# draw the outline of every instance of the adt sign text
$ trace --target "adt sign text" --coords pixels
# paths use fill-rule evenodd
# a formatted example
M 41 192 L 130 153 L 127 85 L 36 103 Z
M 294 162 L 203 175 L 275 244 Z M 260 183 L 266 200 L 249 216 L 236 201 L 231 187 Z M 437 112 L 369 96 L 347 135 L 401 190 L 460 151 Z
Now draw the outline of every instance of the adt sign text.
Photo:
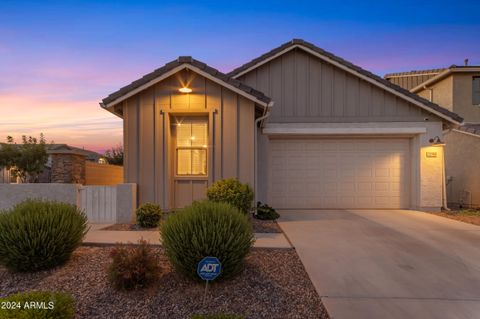
M 219 276 L 221 272 L 221 264 L 217 257 L 204 257 L 198 264 L 197 269 L 197 273 L 202 280 L 210 281 L 213 280 Z

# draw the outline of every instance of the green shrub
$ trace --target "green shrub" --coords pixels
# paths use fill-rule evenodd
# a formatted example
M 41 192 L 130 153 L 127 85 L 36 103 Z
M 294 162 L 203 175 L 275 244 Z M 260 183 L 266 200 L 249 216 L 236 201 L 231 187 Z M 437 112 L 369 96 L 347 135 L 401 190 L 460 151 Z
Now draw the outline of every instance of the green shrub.
M 150 245 L 144 240 L 139 240 L 139 245 L 137 246 L 120 244 L 111 250 L 110 255 L 112 262 L 108 269 L 108 278 L 110 282 L 115 288 L 127 290 L 141 288 L 146 286 L 158 277 L 159 267 L 158 263 Z
M 254 195 L 253 191 L 249 185 L 240 183 L 237 179 L 231 178 L 214 182 L 207 190 L 207 196 L 210 201 L 219 202 L 224 202 L 228 203 L 237 208 L 241 211 L 246 214 L 250 211 Z
M 279 218 L 280 216 L 276 211 L 276 210 L 266 204 L 262 204 L 261 202 L 257 202 L 257 205 L 254 217 L 261 220 L 275 220 Z
M 204 257 L 211 256 L 217 257 L 222 264 L 222 270 L 218 280 L 231 277 L 243 270 L 244 260 L 254 243 L 254 236 L 247 216 L 243 214 L 236 208 L 226 203 L 219 203 L 204 201 L 195 203 L 170 216 L 160 227 L 162 241 L 168 257 L 175 268 L 192 278 L 198 279 L 196 271 L 197 265 Z
M 3 298 L 0 298 L 0 303 L 3 307 L 0 311 L 0 319 L 29 319 L 33 318 L 38 319 L 67 319 L 74 318 L 75 312 L 74 305 L 74 301 L 71 295 L 65 293 L 47 292 L 37 292 L 33 291 L 29 292 L 20 293 Z M 43 307 L 47 309 L 39 309 Z
M 212 314 L 208 315 L 194 315 L 190 318 L 193 319 L 242 319 L 245 317 L 241 316 L 232 314 Z
M 32 200 L 27 200 L 18 204 L 8 211 L 0 214 L 0 263 L 12 271 L 34 271 L 52 268 L 66 262 L 74 251 L 81 243 L 87 231 L 87 216 L 74 205 L 50 201 Z
M 136 211 L 136 220 L 138 225 L 145 228 L 150 228 L 157 227 L 162 215 L 162 211 L 159 205 L 152 203 L 145 203 L 139 207 Z

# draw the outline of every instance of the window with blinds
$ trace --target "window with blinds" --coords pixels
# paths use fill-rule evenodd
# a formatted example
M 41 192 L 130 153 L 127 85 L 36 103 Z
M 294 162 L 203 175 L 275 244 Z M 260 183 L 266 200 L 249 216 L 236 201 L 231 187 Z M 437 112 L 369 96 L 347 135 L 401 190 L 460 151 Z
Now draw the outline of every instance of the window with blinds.
M 183 121 L 179 121 L 175 124 L 176 134 L 176 175 L 187 175 L 203 176 L 207 175 L 207 156 L 208 134 L 208 124 L 207 119 L 184 119 Z

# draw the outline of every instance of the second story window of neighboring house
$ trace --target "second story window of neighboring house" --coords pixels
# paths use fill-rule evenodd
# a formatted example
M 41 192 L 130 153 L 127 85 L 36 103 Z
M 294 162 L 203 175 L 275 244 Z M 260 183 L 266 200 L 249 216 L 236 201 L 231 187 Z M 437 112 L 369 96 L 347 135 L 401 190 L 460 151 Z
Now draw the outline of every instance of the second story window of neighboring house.
M 479 105 L 480 107 L 480 76 L 474 76 L 472 82 L 472 104 L 475 105 Z

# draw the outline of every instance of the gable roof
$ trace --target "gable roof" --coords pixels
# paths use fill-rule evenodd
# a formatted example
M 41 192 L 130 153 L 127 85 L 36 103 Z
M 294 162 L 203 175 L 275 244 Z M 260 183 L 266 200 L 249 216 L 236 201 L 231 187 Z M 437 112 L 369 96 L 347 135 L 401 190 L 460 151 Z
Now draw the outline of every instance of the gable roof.
M 237 80 L 232 78 L 200 61 L 194 59 L 190 56 L 180 56 L 175 60 L 170 62 L 126 86 L 118 90 L 102 100 L 100 105 L 115 114 L 120 115 L 113 110 L 113 106 L 118 103 L 154 84 L 183 69 L 187 68 L 220 84 L 266 108 L 271 103 L 271 99 L 261 92 L 250 87 Z
M 463 118 L 456 114 L 409 91 L 386 80 L 356 65 L 301 39 L 294 39 L 250 61 L 226 74 L 233 78 L 237 78 L 278 57 L 296 48 L 299 48 L 315 56 L 367 81 L 392 93 L 444 119 L 453 124 L 458 125 L 463 122 Z
M 385 79 L 405 89 L 409 90 L 428 80 L 433 77 L 434 77 L 445 70 L 445 68 L 438 68 L 436 69 L 416 70 L 404 72 L 390 73 L 384 75 Z
M 470 135 L 474 135 L 478 137 L 480 137 L 480 124 L 478 123 L 467 123 L 457 128 L 455 131 L 462 133 L 465 133 Z
M 455 73 L 480 72 L 480 66 L 461 66 L 451 65 L 451 66 L 445 69 L 441 72 L 422 83 L 410 89 L 411 92 L 416 93 L 424 89 L 426 85 L 431 85 L 449 76 L 450 74 Z

